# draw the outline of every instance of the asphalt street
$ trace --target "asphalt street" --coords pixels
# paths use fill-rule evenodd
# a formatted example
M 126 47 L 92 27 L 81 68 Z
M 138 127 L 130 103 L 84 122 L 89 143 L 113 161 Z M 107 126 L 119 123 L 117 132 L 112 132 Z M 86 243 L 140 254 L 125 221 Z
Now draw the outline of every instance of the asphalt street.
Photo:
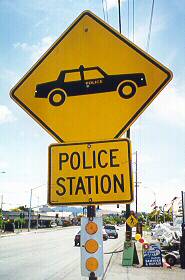
M 74 237 L 80 227 L 70 227 L 57 230 L 32 232 L 30 233 L 24 233 L 12 236 L 0 238 L 0 280 L 58 280 L 67 279 L 65 280 L 88 279 L 81 276 L 80 269 L 80 247 L 74 247 Z M 110 239 L 104 242 L 104 253 L 109 253 L 116 249 L 121 249 L 124 238 L 124 228 L 120 228 L 119 233 L 119 239 Z M 112 255 L 113 254 L 104 254 L 104 269 L 106 270 L 107 265 Z

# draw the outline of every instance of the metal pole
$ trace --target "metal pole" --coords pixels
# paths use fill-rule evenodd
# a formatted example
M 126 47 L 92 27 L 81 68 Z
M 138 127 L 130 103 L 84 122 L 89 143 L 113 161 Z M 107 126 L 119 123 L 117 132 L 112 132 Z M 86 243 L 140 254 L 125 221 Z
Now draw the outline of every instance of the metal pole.
M 137 150 L 136 152 L 136 176 L 135 174 L 136 178 L 135 184 L 136 188 L 136 214 L 137 216 L 138 208 L 138 187 L 137 174 Z
M 184 202 L 185 204 L 184 197 L 184 192 L 183 191 L 181 192 L 182 198 L 182 216 L 183 214 L 182 222 L 182 236 L 183 234 L 185 222 L 185 215 Z
M 30 203 L 28 217 L 28 233 L 30 231 L 31 223 L 31 211 L 32 197 L 32 190 L 31 188 L 30 197 Z
M 119 19 L 119 31 L 121 34 L 121 9 L 120 0 L 118 0 L 118 5 Z
M 132 240 L 132 230 L 130 226 L 129 228 L 129 226 L 126 222 L 126 241 L 128 241 Z M 130 204 L 126 204 L 126 220 L 130 215 Z M 130 138 L 130 129 L 128 129 L 126 133 L 126 136 L 129 140 Z
M 88 216 L 89 220 L 93 220 L 93 219 L 96 215 L 96 209 L 95 205 L 88 205 L 87 208 L 87 218 Z M 97 280 L 98 278 L 96 277 L 94 272 L 91 272 L 89 278 L 89 280 Z
M 2 212 L 3 204 L 3 193 L 1 196 L 1 210 Z
M 3 225 L 3 193 L 1 196 L 1 214 L 2 218 L 1 223 L 1 231 L 2 233 Z
M 163 207 L 163 221 L 165 224 L 165 213 L 164 209 L 166 205 L 166 203 Z

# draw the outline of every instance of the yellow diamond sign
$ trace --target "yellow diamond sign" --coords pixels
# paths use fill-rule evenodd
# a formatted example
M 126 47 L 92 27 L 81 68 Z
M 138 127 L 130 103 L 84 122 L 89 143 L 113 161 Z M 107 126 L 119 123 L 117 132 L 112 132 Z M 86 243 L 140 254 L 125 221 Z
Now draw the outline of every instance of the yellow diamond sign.
M 132 215 L 131 215 L 127 218 L 126 223 L 130 226 L 128 227 L 132 227 L 131 228 L 136 226 L 138 222 L 138 220 Z
M 115 30 L 88 10 L 81 14 L 20 81 L 11 91 L 11 97 L 48 132 L 58 141 L 82 141 L 86 140 L 91 141 L 95 139 L 110 139 L 122 135 L 146 108 L 166 85 L 172 79 L 172 73 L 168 69 Z
M 59 205 L 72 204 L 76 205 L 80 204 L 125 203 L 130 203 L 133 198 L 133 190 L 130 141 L 127 139 L 118 139 L 120 140 L 99 141 L 95 142 L 77 143 L 70 143 L 54 144 L 49 147 L 49 163 L 48 196 L 48 202 L 52 205 Z

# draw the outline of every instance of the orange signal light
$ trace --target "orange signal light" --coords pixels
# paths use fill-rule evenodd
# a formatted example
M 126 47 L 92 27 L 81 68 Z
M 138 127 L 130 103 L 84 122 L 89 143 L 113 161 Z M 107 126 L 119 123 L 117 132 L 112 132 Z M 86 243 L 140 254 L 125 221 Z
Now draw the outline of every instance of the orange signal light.
M 98 227 L 96 223 L 91 221 L 90 223 L 89 221 L 85 227 L 86 232 L 91 235 L 96 233 L 98 231 Z
M 85 246 L 86 251 L 89 253 L 95 253 L 97 251 L 99 246 L 97 241 L 96 240 L 90 239 L 91 240 L 87 240 L 87 243 L 86 241 L 84 248 Z
M 97 270 L 99 265 L 97 259 L 92 257 L 91 257 L 87 259 L 86 264 L 86 268 L 90 271 L 96 271 Z

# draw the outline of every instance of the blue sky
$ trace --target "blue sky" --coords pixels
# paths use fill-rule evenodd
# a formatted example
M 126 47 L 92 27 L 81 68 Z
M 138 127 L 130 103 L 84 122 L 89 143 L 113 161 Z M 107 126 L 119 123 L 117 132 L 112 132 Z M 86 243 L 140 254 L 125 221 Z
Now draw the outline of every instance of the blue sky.
M 56 141 L 49 135 L 19 107 L 9 98 L 9 91 L 72 22 L 83 10 L 90 10 L 103 19 L 102 0 L 67 1 L 47 0 L 18 1 L 0 0 L 0 24 L 1 28 L 0 39 L 0 125 L 1 132 L 0 143 L 0 171 L 6 171 L 5 175 L 0 173 L 0 192 L 4 197 L 4 208 L 12 207 L 16 204 L 28 204 L 30 189 L 42 185 L 42 187 L 34 191 L 33 204 L 46 202 L 47 180 L 47 161 L 48 145 Z M 173 81 L 168 85 L 140 117 L 131 128 L 131 136 L 133 147 L 133 152 L 138 151 L 138 179 L 141 183 L 139 187 L 139 210 L 150 210 L 150 205 L 154 200 L 154 191 L 156 194 L 158 206 L 170 202 L 174 196 L 180 196 L 180 191 L 185 189 L 185 94 L 184 90 L 185 84 L 185 56 L 184 52 L 185 40 L 184 32 L 185 28 L 185 0 L 156 0 L 155 3 L 149 52 L 152 56 L 171 69 L 174 75 Z M 134 40 L 137 45 L 146 50 L 152 0 L 147 0 L 135 1 L 135 13 Z M 128 31 L 128 0 L 121 1 L 122 27 L 122 33 L 131 40 L 133 40 L 132 11 L 132 0 L 130 0 L 130 10 L 129 35 Z M 118 30 L 118 19 L 117 0 L 107 0 L 108 18 L 108 23 Z

